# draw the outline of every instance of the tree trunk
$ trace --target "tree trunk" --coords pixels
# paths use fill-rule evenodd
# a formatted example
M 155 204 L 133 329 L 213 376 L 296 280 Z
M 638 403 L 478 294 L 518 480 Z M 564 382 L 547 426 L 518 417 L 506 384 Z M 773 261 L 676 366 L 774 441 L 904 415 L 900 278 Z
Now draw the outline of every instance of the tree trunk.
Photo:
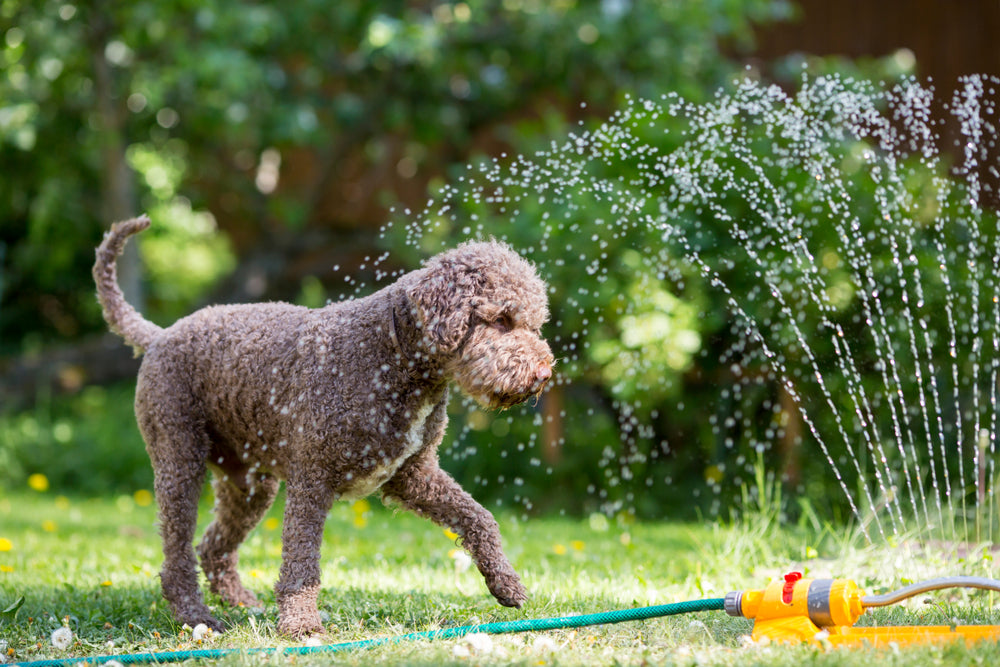
M 91 17 L 89 36 L 89 48 L 94 75 L 97 119 L 103 169 L 102 180 L 102 215 L 109 226 L 111 222 L 131 218 L 137 214 L 134 175 L 127 163 L 125 129 L 127 113 L 123 100 L 116 98 L 112 66 L 106 58 L 106 49 L 113 30 L 109 9 L 104 2 L 97 4 Z M 126 244 L 124 252 L 118 263 L 118 281 L 126 300 L 142 313 L 144 304 L 144 294 L 142 288 L 142 269 L 137 243 Z

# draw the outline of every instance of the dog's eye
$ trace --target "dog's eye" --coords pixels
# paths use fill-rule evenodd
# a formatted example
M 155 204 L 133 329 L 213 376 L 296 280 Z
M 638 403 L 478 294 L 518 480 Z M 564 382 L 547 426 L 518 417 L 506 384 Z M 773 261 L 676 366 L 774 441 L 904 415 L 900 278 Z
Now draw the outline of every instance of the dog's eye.
M 512 320 L 509 315 L 505 314 L 500 316 L 490 324 L 491 327 L 502 333 L 506 333 L 514 329 Z

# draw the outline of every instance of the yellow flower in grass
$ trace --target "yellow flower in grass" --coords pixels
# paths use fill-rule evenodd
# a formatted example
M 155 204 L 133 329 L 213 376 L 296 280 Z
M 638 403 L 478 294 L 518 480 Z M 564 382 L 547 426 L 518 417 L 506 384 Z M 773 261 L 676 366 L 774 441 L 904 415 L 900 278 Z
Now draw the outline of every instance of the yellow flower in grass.
M 371 509 L 371 505 L 366 499 L 362 498 L 352 503 L 351 508 L 354 514 L 353 521 L 354 528 L 363 529 L 367 524 L 367 515 Z
M 445 535 L 449 540 L 453 541 L 458 539 L 459 535 L 446 527 L 443 531 Z
M 154 498 L 152 493 L 146 489 L 139 489 L 133 493 L 133 499 L 136 504 L 141 507 L 146 507 L 152 504 Z
M 573 540 L 570 544 L 573 550 L 578 551 L 583 551 L 585 547 L 585 543 L 580 540 Z
M 40 473 L 36 473 L 29 476 L 27 482 L 29 487 L 34 490 L 40 492 L 46 492 L 49 488 L 49 481 L 45 475 Z
M 280 521 L 274 517 L 270 517 L 265 520 L 264 525 L 265 529 L 269 531 L 274 531 L 279 527 Z
M 4 565 L 0 565 L 0 573 L 11 573 L 15 570 L 12 566 Z
M 41 525 L 42 529 L 46 532 L 50 532 L 51 533 L 56 532 L 57 528 L 57 524 L 52 520 L 48 519 L 43 521 Z
M 558 555 L 565 555 L 567 552 L 567 548 L 562 544 L 553 544 L 553 552 Z
M 105 580 L 101 582 L 101 586 L 104 587 L 109 587 L 113 585 L 113 582 L 110 580 Z
M 11 551 L 13 547 L 13 543 L 9 539 L 0 537 L 0 552 L 6 552 Z

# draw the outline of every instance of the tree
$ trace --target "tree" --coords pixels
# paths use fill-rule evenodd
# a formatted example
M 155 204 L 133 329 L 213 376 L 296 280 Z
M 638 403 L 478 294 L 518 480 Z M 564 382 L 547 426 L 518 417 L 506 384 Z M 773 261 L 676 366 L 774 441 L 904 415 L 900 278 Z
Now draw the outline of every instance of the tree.
M 307 276 L 328 275 L 330 265 L 357 266 L 373 248 L 372 230 L 385 220 L 387 205 L 397 200 L 414 207 L 425 201 L 427 184 L 478 152 L 496 153 L 537 135 L 560 134 L 568 121 L 612 109 L 624 89 L 643 95 L 670 88 L 697 98 L 730 70 L 719 43 L 747 45 L 752 24 L 787 14 L 787 3 L 761 0 L 721 0 L 705 3 L 635 1 L 571 2 L 500 1 L 330 3 L 302 0 L 282 4 L 148 0 L 129 3 L 8 0 L 2 5 L 4 74 L 0 79 L 0 157 L 6 169 L 0 188 L 0 247 L 4 248 L 0 354 L 10 354 L 49 341 L 70 339 L 101 328 L 87 276 L 92 250 L 108 220 L 146 209 L 156 225 L 141 244 L 147 266 L 151 317 L 168 321 L 186 310 L 235 265 L 241 268 L 216 292 L 225 299 L 295 297 Z

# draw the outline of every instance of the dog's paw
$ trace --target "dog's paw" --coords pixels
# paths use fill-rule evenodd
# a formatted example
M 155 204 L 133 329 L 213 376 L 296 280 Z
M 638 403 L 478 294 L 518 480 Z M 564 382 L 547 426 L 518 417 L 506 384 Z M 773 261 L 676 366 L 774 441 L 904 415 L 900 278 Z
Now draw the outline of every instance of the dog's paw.
M 324 628 L 318 612 L 312 614 L 308 614 L 285 616 L 280 616 L 277 628 L 279 633 L 285 635 L 297 638 L 303 638 L 318 633 L 324 632 Z
M 254 593 L 240 586 L 220 591 L 216 591 L 225 602 L 230 605 L 235 607 L 256 608 L 262 608 L 263 605 Z
M 215 633 L 221 634 L 226 631 L 224 624 L 209 613 L 206 606 L 204 611 L 183 615 L 183 623 L 190 628 L 197 628 L 198 625 L 203 625 L 209 628 Z
M 486 582 L 491 593 L 501 605 L 509 607 L 520 608 L 528 598 L 527 590 L 515 573 L 497 575 Z

